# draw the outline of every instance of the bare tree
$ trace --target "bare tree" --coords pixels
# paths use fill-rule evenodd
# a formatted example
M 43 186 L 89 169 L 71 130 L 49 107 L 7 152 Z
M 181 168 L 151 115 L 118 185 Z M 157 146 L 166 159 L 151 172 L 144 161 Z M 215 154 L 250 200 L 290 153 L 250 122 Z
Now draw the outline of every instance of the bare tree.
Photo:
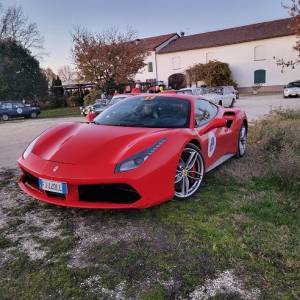
M 94 82 L 98 85 L 99 88 L 106 92 L 114 88 L 119 84 L 126 83 L 131 80 L 132 80 L 135 75 L 145 64 L 144 59 L 147 54 L 147 51 L 141 47 L 136 39 L 136 32 L 129 30 L 123 34 L 116 29 L 111 29 L 97 34 L 93 34 L 82 28 L 78 27 L 73 34 L 73 55 L 75 64 L 83 80 Z
M 22 45 L 26 49 L 32 50 L 36 50 L 40 51 L 43 47 L 43 37 L 41 36 L 36 23 L 30 22 L 24 14 L 23 10 L 21 6 L 12 6 L 5 9 L 0 10 L 0 39 L 5 40 L 5 39 L 12 40 Z
M 283 7 L 288 10 L 290 15 L 292 18 L 291 25 L 290 25 L 293 30 L 295 33 L 297 38 L 296 45 L 294 45 L 294 49 L 299 52 L 298 53 L 298 58 L 296 59 L 287 61 L 282 58 L 278 58 L 274 57 L 275 61 L 276 59 L 276 64 L 282 68 L 282 73 L 285 67 L 289 68 L 290 66 L 293 70 L 296 66 L 296 65 L 300 63 L 300 0 L 289 0 L 292 2 L 289 4 L 282 4 Z
M 59 68 L 58 73 L 59 76 L 63 82 L 67 82 L 78 81 L 78 77 L 76 72 L 73 70 L 72 70 L 70 66 L 66 65 Z

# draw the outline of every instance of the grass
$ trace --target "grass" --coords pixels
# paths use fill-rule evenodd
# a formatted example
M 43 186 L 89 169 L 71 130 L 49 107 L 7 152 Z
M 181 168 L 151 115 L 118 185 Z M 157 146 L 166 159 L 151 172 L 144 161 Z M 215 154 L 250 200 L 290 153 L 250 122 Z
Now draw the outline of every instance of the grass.
M 212 299 L 243 299 L 247 293 L 252 293 L 250 298 L 273 299 L 296 299 L 300 297 L 299 283 L 300 261 L 300 216 L 299 211 L 300 189 L 297 174 L 290 178 L 283 169 L 284 181 L 280 172 L 275 174 L 269 168 L 277 162 L 269 154 L 278 155 L 284 150 L 270 132 L 262 129 L 276 120 L 278 128 L 273 130 L 281 141 L 280 129 L 285 128 L 284 145 L 290 143 L 290 127 L 285 123 L 291 121 L 295 131 L 300 125 L 300 120 L 295 113 L 287 112 L 274 116 L 250 129 L 250 143 L 247 156 L 239 160 L 233 160 L 208 175 L 199 193 L 187 201 L 173 201 L 151 209 L 134 211 L 101 211 L 73 210 L 39 203 L 21 194 L 14 183 L 17 175 L 13 169 L 1 172 L 0 199 L 0 219 L 10 225 L 0 225 L 0 299 L 141 299 L 187 299 L 191 295 L 200 294 L 204 287 L 207 294 L 214 288 L 213 281 L 229 270 L 235 275 L 234 282 L 240 285 L 238 290 L 231 290 L 228 282 L 223 283 L 223 288 L 210 295 Z M 32 252 L 45 251 L 43 258 L 33 259 Z M 276 145 L 276 150 L 264 151 L 264 148 Z M 299 155 L 296 145 L 293 154 L 297 159 Z M 35 246 L 34 251 L 28 247 L 28 240 Z M 268 172 L 258 166 L 263 161 Z
M 61 108 L 56 108 L 52 109 L 42 110 L 40 115 L 38 116 L 41 118 L 48 118 L 63 117 L 76 116 L 80 116 L 80 112 L 79 107 L 63 107 Z

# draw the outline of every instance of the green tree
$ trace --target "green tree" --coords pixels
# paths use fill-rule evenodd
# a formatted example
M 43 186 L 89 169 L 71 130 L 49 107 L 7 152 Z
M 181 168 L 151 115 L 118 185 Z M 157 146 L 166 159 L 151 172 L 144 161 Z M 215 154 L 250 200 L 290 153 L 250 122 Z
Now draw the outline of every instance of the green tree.
M 193 66 L 186 70 L 188 84 L 195 83 L 199 81 L 203 81 L 206 85 L 211 86 L 233 85 L 236 86 L 236 84 L 232 78 L 231 71 L 228 64 L 223 62 L 218 61 L 214 60 L 216 61 L 211 61 L 205 64 L 200 63 Z
M 20 45 L 10 40 L 3 41 L 0 41 L 0 100 L 13 99 L 20 100 L 24 99 L 33 100 L 40 100 L 47 94 L 48 88 L 48 83 L 46 78 L 40 68 L 39 63 L 30 53 L 29 50 L 27 50 Z
M 55 107 L 56 106 L 65 106 L 66 104 L 65 98 L 64 95 L 64 89 L 62 85 L 62 82 L 59 76 L 57 76 L 52 79 L 51 89 L 52 95 L 52 99 L 51 99 Z

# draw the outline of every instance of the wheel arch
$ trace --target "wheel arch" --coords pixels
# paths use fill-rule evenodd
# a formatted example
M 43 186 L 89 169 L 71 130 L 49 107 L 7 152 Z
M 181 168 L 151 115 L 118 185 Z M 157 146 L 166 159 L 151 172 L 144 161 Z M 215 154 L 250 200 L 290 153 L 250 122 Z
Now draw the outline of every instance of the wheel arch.
M 196 146 L 201 150 L 201 146 L 200 142 L 196 139 L 193 139 L 187 142 L 193 144 Z
M 244 119 L 243 121 L 243 125 L 245 125 L 247 133 L 248 133 L 248 123 L 247 119 Z

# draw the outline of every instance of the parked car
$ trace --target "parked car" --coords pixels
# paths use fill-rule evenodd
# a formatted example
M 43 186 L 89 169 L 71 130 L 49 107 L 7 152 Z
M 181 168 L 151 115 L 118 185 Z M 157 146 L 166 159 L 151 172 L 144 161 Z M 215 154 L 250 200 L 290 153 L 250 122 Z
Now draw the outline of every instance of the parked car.
M 96 103 L 90 106 L 89 105 L 88 111 L 86 115 L 86 118 L 87 122 L 92 122 L 96 116 L 97 116 L 107 108 L 107 105 L 103 105 L 102 103 Z
M 300 95 L 300 80 L 298 81 L 291 82 L 286 86 L 284 88 L 283 94 L 284 98 L 293 97 L 299 97 Z
M 0 105 L 0 117 L 3 121 L 7 121 L 11 118 L 25 117 L 26 118 L 37 118 L 40 113 L 40 108 L 36 106 L 26 105 L 25 106 L 22 102 L 12 101 L 2 101 Z
M 95 102 L 94 104 L 85 106 L 86 107 L 82 106 L 80 108 L 81 114 L 85 116 L 92 110 L 95 111 L 103 111 L 107 104 L 106 104 L 102 102 Z
M 93 123 L 85 124 L 68 122 L 49 129 L 33 140 L 20 157 L 18 161 L 22 174 L 18 182 L 21 189 L 29 195 L 41 201 L 63 206 L 82 208 L 122 209 L 135 208 L 146 208 L 163 203 L 174 198 L 187 199 L 197 192 L 206 173 L 233 157 L 242 157 L 246 150 L 248 124 L 245 113 L 239 109 L 227 109 L 213 104 L 198 96 L 161 94 L 151 95 L 146 94 L 127 98 L 112 106 L 96 117 Z
M 225 107 L 233 107 L 236 100 L 236 94 L 232 92 L 232 90 L 222 87 L 212 87 L 214 88 L 209 88 L 207 89 L 205 94 L 202 95 L 203 98 L 215 104 Z
M 95 118 L 97 116 L 106 109 L 116 103 L 120 102 L 120 101 L 125 99 L 133 95 L 131 94 L 120 94 L 115 96 L 114 96 L 107 105 L 103 105 L 102 103 L 96 103 L 88 107 L 86 117 L 87 122 L 92 122 Z
M 233 87 L 235 86 L 221 86 L 224 88 L 222 89 L 226 91 L 226 93 L 232 93 L 236 95 L 236 99 L 239 99 L 239 92 L 238 90 Z
M 203 88 L 201 87 L 199 88 L 184 88 L 177 91 L 178 94 L 193 95 L 197 96 L 202 95 L 203 95 L 207 92 L 207 88 Z
M 126 94 L 120 94 L 113 96 L 109 103 L 108 102 L 108 106 L 112 106 L 112 105 L 117 103 L 131 96 L 133 96 L 133 94 L 128 93 Z

